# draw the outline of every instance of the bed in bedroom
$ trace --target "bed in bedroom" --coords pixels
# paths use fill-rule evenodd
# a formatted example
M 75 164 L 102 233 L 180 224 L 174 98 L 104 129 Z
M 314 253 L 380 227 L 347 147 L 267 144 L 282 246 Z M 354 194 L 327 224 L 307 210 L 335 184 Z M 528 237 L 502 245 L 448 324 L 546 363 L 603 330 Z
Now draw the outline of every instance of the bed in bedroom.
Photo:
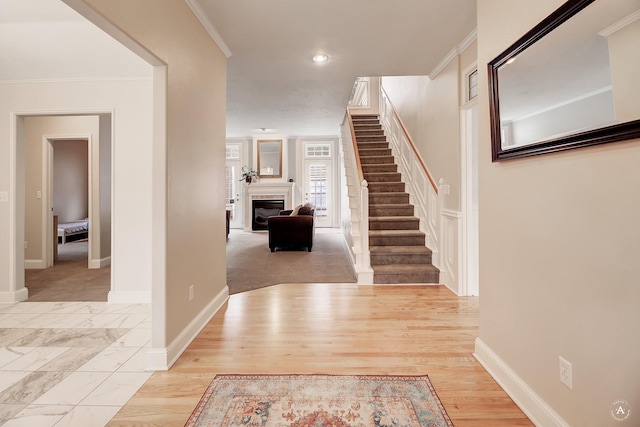
M 62 244 L 66 243 L 68 237 L 85 233 L 88 233 L 89 228 L 89 224 L 88 217 L 84 219 L 66 223 L 58 223 L 58 237 Z

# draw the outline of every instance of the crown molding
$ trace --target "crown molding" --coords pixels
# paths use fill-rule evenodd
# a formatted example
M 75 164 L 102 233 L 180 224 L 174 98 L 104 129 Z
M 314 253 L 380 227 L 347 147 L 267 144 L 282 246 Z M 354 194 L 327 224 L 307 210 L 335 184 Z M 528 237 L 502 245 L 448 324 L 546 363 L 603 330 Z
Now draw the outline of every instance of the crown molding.
M 92 82 L 104 82 L 111 81 L 115 82 L 142 81 L 153 81 L 152 76 L 141 76 L 119 77 L 101 77 L 81 77 L 57 78 L 27 79 L 5 80 L 0 80 L 0 85 L 10 84 L 8 85 L 17 84 L 31 84 L 54 83 L 69 83 Z
M 636 20 L 640 19 L 640 9 L 622 19 L 598 33 L 598 34 L 602 36 L 607 37 L 616 32 L 636 21 Z
M 429 74 L 429 78 L 432 80 L 436 78 L 439 73 L 455 58 L 475 41 L 477 37 L 477 28 L 474 28 L 472 32 L 456 47 L 451 50 Z
M 223 39 L 209 19 L 203 9 L 198 0 L 184 0 L 190 8 L 214 41 L 221 50 L 227 59 L 232 56 L 232 52 L 226 44 Z

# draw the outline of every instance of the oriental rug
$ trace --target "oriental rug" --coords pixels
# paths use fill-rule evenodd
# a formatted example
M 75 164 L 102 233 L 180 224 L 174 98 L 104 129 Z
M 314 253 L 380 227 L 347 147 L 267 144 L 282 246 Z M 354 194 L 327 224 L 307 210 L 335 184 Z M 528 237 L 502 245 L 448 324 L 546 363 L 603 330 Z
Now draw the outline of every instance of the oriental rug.
M 216 375 L 188 420 L 184 427 L 239 427 L 243 426 L 260 427 L 439 427 L 453 426 L 428 377 L 424 376 L 344 376 L 322 375 Z

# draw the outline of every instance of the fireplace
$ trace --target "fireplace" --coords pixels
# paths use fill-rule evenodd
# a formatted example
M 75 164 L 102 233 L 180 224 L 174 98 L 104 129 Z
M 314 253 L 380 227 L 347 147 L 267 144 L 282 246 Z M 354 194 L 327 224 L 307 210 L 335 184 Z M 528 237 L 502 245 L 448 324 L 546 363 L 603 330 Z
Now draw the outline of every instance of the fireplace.
M 267 219 L 270 216 L 279 215 L 280 210 L 284 209 L 285 200 L 276 200 L 254 199 L 252 202 L 252 230 L 268 230 Z

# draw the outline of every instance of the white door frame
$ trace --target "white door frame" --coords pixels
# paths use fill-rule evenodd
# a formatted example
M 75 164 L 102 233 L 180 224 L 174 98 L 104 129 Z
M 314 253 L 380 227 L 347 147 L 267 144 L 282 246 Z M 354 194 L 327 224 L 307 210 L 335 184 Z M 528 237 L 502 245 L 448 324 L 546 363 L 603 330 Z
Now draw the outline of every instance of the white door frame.
M 244 195 L 242 189 L 242 184 L 238 182 L 240 191 L 236 197 L 236 201 L 240 200 L 240 209 L 236 212 L 237 216 L 237 220 L 230 222 L 230 228 L 235 228 L 244 229 L 244 214 L 246 207 L 247 202 L 244 198 Z M 237 140 L 227 140 L 226 146 L 235 145 L 239 147 L 240 151 L 240 157 L 238 161 L 241 167 L 244 165 L 248 165 L 248 141 L 245 139 L 239 139 Z
M 28 291 L 25 286 L 24 257 L 25 208 L 24 204 L 25 196 L 25 160 L 24 153 L 25 141 L 24 118 L 32 116 L 55 116 L 98 115 L 109 114 L 113 119 L 113 110 L 100 110 L 71 110 L 67 111 L 53 110 L 29 111 L 14 111 L 10 112 L 9 147 L 9 190 L 8 194 L 9 212 L 9 288 L 9 292 L 0 294 L 0 303 L 11 303 L 25 301 L 28 297 Z M 111 180 L 111 195 L 112 201 L 110 214 L 113 219 L 113 192 L 114 178 L 112 161 Z M 111 290 L 114 285 L 114 278 L 112 273 L 111 278 Z M 112 140 L 111 153 L 112 159 L 114 146 Z M 114 236 L 114 227 L 112 226 L 111 240 Z M 113 120 L 111 132 L 113 136 Z M 113 246 L 111 250 L 113 258 Z
M 326 227 L 340 227 L 340 211 L 339 184 L 340 180 L 336 175 L 339 169 L 337 147 L 337 138 L 333 137 L 327 137 L 325 138 L 320 137 L 316 138 L 301 138 L 296 141 L 296 148 L 297 152 L 296 161 L 296 178 L 300 183 L 299 187 L 301 203 L 305 203 L 305 190 L 306 160 L 313 160 L 313 158 L 306 159 L 306 145 L 325 144 L 330 144 L 331 157 L 319 157 L 315 160 L 325 159 L 330 161 L 331 167 L 331 187 L 327 189 L 330 191 L 329 195 L 328 204 L 331 208 L 330 215 L 330 224 Z
M 461 126 L 461 190 L 462 234 L 461 242 L 462 250 L 461 269 L 459 292 L 459 296 L 466 296 L 479 295 L 478 256 L 478 228 L 477 217 L 478 213 L 474 208 L 474 188 L 477 188 L 477 183 L 474 183 L 474 170 L 477 170 L 477 158 L 474 159 L 474 143 L 477 151 L 477 119 L 474 124 L 473 113 L 477 115 L 478 103 L 476 99 L 463 105 L 460 110 Z

